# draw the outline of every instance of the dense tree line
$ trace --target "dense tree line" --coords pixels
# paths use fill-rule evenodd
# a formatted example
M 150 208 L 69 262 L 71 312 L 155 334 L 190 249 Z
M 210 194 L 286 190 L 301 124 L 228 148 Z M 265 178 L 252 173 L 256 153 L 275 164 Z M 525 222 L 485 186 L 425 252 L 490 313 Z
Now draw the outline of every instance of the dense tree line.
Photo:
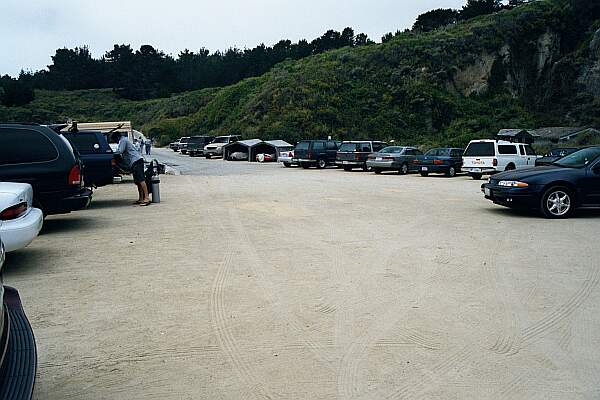
M 142 45 L 139 50 L 135 50 L 129 45 L 116 45 L 100 59 L 95 59 L 87 47 L 69 49 L 65 48 L 56 50 L 48 69 L 30 73 L 21 73 L 17 80 L 8 76 L 0 77 L 0 85 L 5 89 L 0 92 L 2 103 L 8 106 L 25 104 L 33 99 L 33 89 L 68 90 L 114 88 L 121 97 L 135 100 L 168 96 L 174 93 L 212 87 L 228 86 L 249 77 L 261 76 L 274 65 L 287 59 L 298 59 L 330 50 L 348 46 L 359 46 L 372 43 L 365 34 L 355 35 L 353 28 L 346 28 L 341 32 L 331 30 L 310 42 L 303 39 L 294 44 L 289 40 L 282 40 L 270 47 L 263 44 L 251 49 L 243 49 L 231 48 L 223 52 L 219 51 L 212 53 L 203 48 L 196 52 L 185 50 L 175 58 L 149 45 Z

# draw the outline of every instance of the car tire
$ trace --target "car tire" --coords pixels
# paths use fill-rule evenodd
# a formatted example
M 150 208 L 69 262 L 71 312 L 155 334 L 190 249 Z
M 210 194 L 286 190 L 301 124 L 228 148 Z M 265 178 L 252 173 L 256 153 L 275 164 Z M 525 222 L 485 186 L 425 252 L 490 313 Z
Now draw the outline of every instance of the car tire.
M 452 166 L 450 166 L 450 167 L 446 173 L 446 176 L 449 177 L 455 177 L 456 175 L 456 169 Z
M 304 169 L 309 169 L 310 167 L 311 166 L 307 163 L 301 163 L 301 167 Z
M 401 170 L 400 168 L 399 173 L 400 175 L 404 175 L 408 174 L 408 166 L 405 162 L 403 165 L 402 163 Z
M 373 168 L 373 172 L 376 174 L 381 174 L 383 172 L 382 169 L 378 168 Z
M 556 186 L 557 187 L 552 187 L 547 190 L 542 197 L 541 202 L 541 210 L 545 217 L 551 219 L 565 219 L 572 215 L 575 205 L 575 199 L 572 191 L 566 187 Z
M 422 172 L 419 174 L 423 177 L 428 177 L 429 173 L 427 172 Z
M 317 167 L 318 169 L 322 169 L 326 168 L 327 164 L 327 162 L 323 159 L 319 159 L 317 163 Z
M 481 180 L 482 176 L 482 174 L 476 173 L 472 173 L 470 174 L 469 174 L 473 180 Z
M 288 162 L 283 162 L 284 167 L 289 168 L 293 165 L 292 164 Z
M 344 171 L 348 172 L 352 171 L 352 167 L 350 166 L 345 166 L 343 167 Z
M 207 155 L 209 154 L 205 155 L 206 160 L 207 159 L 211 159 L 211 155 Z

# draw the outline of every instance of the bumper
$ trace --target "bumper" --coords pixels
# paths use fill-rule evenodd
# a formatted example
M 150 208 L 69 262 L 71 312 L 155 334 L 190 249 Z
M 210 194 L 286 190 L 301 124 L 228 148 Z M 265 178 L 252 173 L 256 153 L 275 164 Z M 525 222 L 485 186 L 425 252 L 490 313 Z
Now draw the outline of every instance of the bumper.
M 219 149 L 204 149 L 203 151 L 205 155 L 216 156 L 222 156 L 223 152 L 223 149 L 221 148 L 217 148 Z
M 396 170 L 401 168 L 401 165 L 399 165 L 392 161 L 384 161 L 370 160 L 366 160 L 366 165 L 371 168 L 374 168 L 386 170 Z
M 280 157 L 279 156 L 278 161 L 282 163 L 287 163 L 291 164 L 295 163 L 292 158 L 286 157 Z
M 190 155 L 204 155 L 205 153 L 203 149 L 187 149 L 187 153 Z
M 363 161 L 356 161 L 340 160 L 336 160 L 335 164 L 339 166 L 344 166 L 361 167 L 365 164 L 364 163 Z
M 51 201 L 44 204 L 46 214 L 48 215 L 68 213 L 72 211 L 76 211 L 88 207 L 91 202 L 93 193 L 91 189 L 83 188 L 77 194 L 64 198 Z
M 8 336 L 7 351 L 0 367 L 0 399 L 17 399 L 22 400 L 31 399 L 34 385 L 37 366 L 37 354 L 35 341 L 32 329 L 22 307 L 20 298 L 18 293 L 15 289 L 5 286 L 4 303 L 7 308 L 9 320 L 8 323 Z
M 487 175 L 494 174 L 498 172 L 496 169 L 487 167 L 479 168 L 481 167 L 463 167 L 461 168 L 462 172 L 464 172 L 474 174 L 478 174 Z
M 316 164 L 317 162 L 317 160 L 303 159 L 298 159 L 294 158 L 292 162 L 294 163 L 298 163 L 298 164 L 302 163 L 309 164 Z
M 4 222 L 4 223 L 0 229 L 0 236 L 2 236 L 7 252 L 18 250 L 27 246 L 36 238 L 43 225 L 43 214 L 41 210 L 33 207 L 26 215 L 20 218 Z
M 435 173 L 446 173 L 450 170 L 450 165 L 412 165 L 410 169 L 418 172 Z
M 482 188 L 485 198 L 499 205 L 514 208 L 524 208 L 531 209 L 538 208 L 540 203 L 540 194 L 535 191 L 535 189 L 506 188 L 498 186 L 494 186 L 489 184 L 483 184 Z

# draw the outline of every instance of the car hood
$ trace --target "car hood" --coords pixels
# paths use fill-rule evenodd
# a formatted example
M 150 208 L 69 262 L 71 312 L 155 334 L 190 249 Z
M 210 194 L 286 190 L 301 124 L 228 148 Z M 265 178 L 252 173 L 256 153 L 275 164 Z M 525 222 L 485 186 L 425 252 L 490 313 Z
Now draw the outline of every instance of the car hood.
M 554 174 L 562 172 L 569 168 L 555 166 L 549 165 L 551 166 L 535 167 L 517 170 L 507 171 L 494 175 L 493 178 L 495 180 L 513 180 L 517 181 L 521 180 L 525 180 L 529 178 L 534 178 L 546 175 Z

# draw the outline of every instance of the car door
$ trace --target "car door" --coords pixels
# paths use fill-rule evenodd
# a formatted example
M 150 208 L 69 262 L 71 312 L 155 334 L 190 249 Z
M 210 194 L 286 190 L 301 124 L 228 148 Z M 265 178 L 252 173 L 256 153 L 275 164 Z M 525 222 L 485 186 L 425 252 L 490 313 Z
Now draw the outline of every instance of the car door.
M 600 205 L 600 159 L 597 159 L 593 165 L 587 168 L 585 173 L 585 177 L 582 183 L 582 188 L 584 199 L 583 203 L 587 205 Z
M 528 157 L 526 153 L 526 150 L 525 145 L 521 144 L 518 146 L 519 150 L 519 155 L 518 166 L 524 167 L 528 165 Z
M 537 159 L 537 154 L 533 148 L 528 144 L 524 146 L 525 148 L 525 152 L 527 159 L 527 165 L 530 166 L 535 166 L 535 162 Z

